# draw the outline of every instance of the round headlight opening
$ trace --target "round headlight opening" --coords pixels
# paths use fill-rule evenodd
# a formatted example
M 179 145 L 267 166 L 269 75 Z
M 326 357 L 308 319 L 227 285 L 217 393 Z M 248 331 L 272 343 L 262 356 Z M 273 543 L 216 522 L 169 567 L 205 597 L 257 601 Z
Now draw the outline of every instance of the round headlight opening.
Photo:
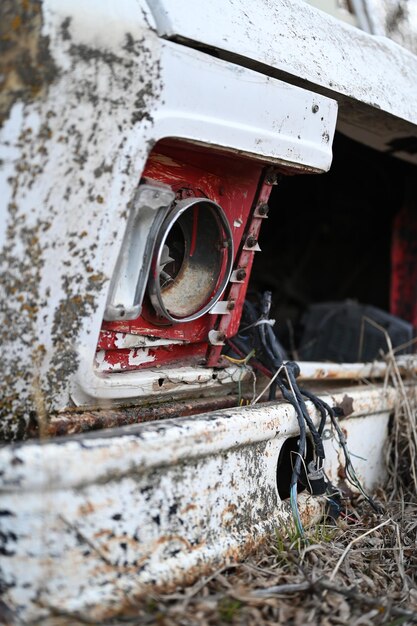
M 233 237 L 227 218 L 222 208 L 214 202 L 205 198 L 192 198 L 177 202 L 164 220 L 158 235 L 153 258 L 149 289 L 151 302 L 157 313 L 172 322 L 186 322 L 199 318 L 210 310 L 220 298 L 229 280 L 233 262 Z

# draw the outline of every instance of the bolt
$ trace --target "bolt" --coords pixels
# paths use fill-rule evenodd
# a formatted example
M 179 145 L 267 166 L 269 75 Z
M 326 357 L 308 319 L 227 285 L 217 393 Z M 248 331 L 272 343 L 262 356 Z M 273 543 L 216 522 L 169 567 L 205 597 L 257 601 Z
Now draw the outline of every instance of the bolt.
M 312 109 L 312 111 L 314 114 L 318 112 L 319 110 L 319 106 L 317 104 L 313 104 Z
M 251 235 L 247 238 L 246 243 L 247 247 L 251 248 L 255 247 L 257 243 L 257 239 L 252 235 Z
M 219 331 L 216 338 L 218 342 L 223 342 L 225 339 L 226 338 L 224 333 Z
M 235 301 L 233 300 L 229 300 L 227 304 L 227 310 L 231 311 L 234 310 L 235 306 Z
M 266 216 L 268 213 L 269 206 L 265 203 L 264 203 L 258 206 L 258 214 L 262 216 Z
M 242 281 L 246 278 L 246 273 L 245 269 L 241 268 L 239 268 L 236 273 L 236 276 L 237 280 Z

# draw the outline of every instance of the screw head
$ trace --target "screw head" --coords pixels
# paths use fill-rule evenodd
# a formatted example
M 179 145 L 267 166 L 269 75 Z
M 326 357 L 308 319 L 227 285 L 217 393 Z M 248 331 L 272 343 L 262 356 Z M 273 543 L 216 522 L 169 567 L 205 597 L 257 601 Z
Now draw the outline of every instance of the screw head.
M 247 238 L 246 243 L 247 247 L 252 248 L 257 245 L 257 239 L 252 235 L 251 235 Z
M 315 113 L 317 113 L 319 110 L 319 105 L 315 104 L 313 104 L 312 108 L 312 112 Z
M 235 306 L 235 301 L 233 300 L 229 300 L 227 304 L 227 310 L 231 311 L 234 310 Z
M 268 214 L 269 207 L 268 206 L 266 203 L 264 203 L 258 206 L 258 214 L 264 216 Z
M 237 280 L 242 281 L 246 278 L 246 273 L 245 269 L 241 268 L 239 268 L 236 273 L 236 276 Z

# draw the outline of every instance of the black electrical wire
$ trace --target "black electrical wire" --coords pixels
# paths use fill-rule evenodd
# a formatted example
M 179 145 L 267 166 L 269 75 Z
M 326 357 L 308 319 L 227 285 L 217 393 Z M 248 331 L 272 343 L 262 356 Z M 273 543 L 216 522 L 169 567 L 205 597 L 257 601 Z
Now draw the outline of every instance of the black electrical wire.
M 292 472 L 290 483 L 290 500 L 295 523 L 300 536 L 304 538 L 304 531 L 301 520 L 296 499 L 297 486 L 301 472 L 302 463 L 306 453 L 306 443 L 307 437 L 304 416 L 296 395 L 287 389 L 279 375 L 275 377 L 271 387 L 269 397 L 271 399 L 275 398 L 276 388 L 278 385 L 283 395 L 283 396 L 294 408 L 300 432 L 297 449 L 297 453 Z M 261 314 L 258 319 L 255 308 L 249 302 L 246 307 L 247 316 L 253 333 L 257 338 L 263 353 L 266 364 L 271 371 L 279 371 L 283 364 L 282 355 L 278 352 L 267 331 L 270 310 L 271 304 L 271 292 L 264 292 L 261 302 Z
M 345 457 L 345 472 L 348 480 L 352 486 L 356 487 L 371 506 L 377 513 L 383 512 L 382 507 L 372 499 L 372 497 L 367 494 L 361 484 L 357 476 L 352 463 L 345 436 L 337 421 L 334 409 L 330 407 L 327 403 L 322 400 L 319 400 L 329 415 L 333 426 L 335 429 Z
M 246 300 L 244 304 L 244 326 L 228 345 L 242 356 L 249 354 L 248 345 L 249 341 L 251 349 L 255 348 L 257 359 L 250 359 L 253 366 L 266 372 L 282 372 L 275 376 L 269 391 L 269 400 L 275 399 L 277 389 L 279 388 L 284 399 L 294 407 L 300 433 L 297 447 L 297 451 L 290 482 L 290 498 L 296 524 L 301 536 L 304 534 L 296 500 L 297 485 L 300 479 L 302 464 L 306 457 L 307 427 L 313 441 L 315 460 L 313 471 L 321 478 L 314 481 L 319 486 L 314 493 L 328 493 L 333 507 L 336 503 L 330 495 L 341 492 L 333 486 L 322 471 L 325 455 L 322 437 L 327 417 L 329 417 L 335 429 L 345 457 L 345 470 L 347 479 L 365 498 L 374 509 L 379 512 L 380 508 L 364 490 L 355 472 L 344 435 L 336 419 L 335 411 L 322 400 L 309 391 L 299 388 L 296 380 L 299 374 L 299 365 L 291 361 L 284 363 L 286 356 L 275 335 L 269 317 L 271 306 L 271 292 L 264 292 L 260 302 L 260 313 L 253 304 Z M 305 402 L 305 398 L 311 401 L 321 416 L 319 426 L 316 427 L 308 412 Z
M 312 436 L 316 454 L 317 457 L 323 461 L 325 457 L 323 442 L 320 434 L 316 428 L 309 414 L 295 377 L 299 375 L 299 366 L 295 363 L 288 363 L 286 366 L 291 384 L 297 397 L 299 403 L 305 420 Z
M 313 440 L 316 462 L 315 471 L 320 470 L 325 457 L 323 442 L 320 435 L 311 419 L 301 393 L 300 393 L 296 379 L 299 374 L 299 366 L 293 362 L 287 362 L 283 368 L 286 375 L 286 380 L 283 375 L 276 376 L 270 388 L 269 399 L 274 399 L 278 386 L 283 397 L 294 407 L 299 427 L 300 433 L 296 460 L 294 464 L 290 482 L 290 496 L 293 513 L 297 527 L 301 536 L 304 536 L 296 499 L 297 485 L 300 478 L 302 463 L 306 456 L 306 424 L 310 432 Z M 282 368 L 285 355 L 281 349 L 270 324 L 268 324 L 271 305 L 271 292 L 264 292 L 261 302 L 261 315 L 256 323 L 255 318 L 256 311 L 253 306 L 248 307 L 252 326 L 257 333 L 269 368 L 278 371 Z M 322 489 L 326 489 L 324 479 L 321 477 Z
M 310 400 L 317 410 L 319 411 L 321 418 L 319 426 L 317 430 L 320 436 L 322 436 L 325 424 L 327 420 L 328 414 L 322 403 L 319 398 L 310 392 L 306 390 L 300 388 L 299 390 L 302 395 Z
M 357 476 L 352 463 L 345 436 L 339 425 L 335 414 L 335 410 L 324 401 L 318 398 L 313 394 L 305 390 L 300 390 L 300 392 L 312 402 L 319 411 L 321 415 L 321 421 L 319 431 L 322 434 L 327 416 L 328 415 L 337 434 L 339 443 L 342 448 L 345 459 L 345 472 L 348 482 L 360 491 L 360 492 L 376 512 L 380 513 L 382 511 L 381 506 L 377 503 L 366 493 Z

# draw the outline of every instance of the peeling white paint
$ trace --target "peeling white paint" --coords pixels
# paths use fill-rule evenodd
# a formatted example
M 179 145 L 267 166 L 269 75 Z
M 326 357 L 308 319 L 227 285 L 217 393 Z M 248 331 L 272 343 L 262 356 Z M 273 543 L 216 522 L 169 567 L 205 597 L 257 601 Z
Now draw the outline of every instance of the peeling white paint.
M 99 362 L 98 369 L 91 367 L 90 361 L 84 356 L 76 376 L 71 383 L 70 390 L 72 401 L 78 406 L 96 405 L 103 401 L 116 404 L 131 399 L 142 400 L 154 397 L 172 396 L 181 397 L 189 397 L 198 392 L 210 392 L 215 388 L 232 386 L 250 376 L 250 371 L 242 373 L 242 369 L 235 365 L 221 369 L 185 366 L 147 368 L 142 371 L 124 371 L 119 373 L 115 372 L 104 376 L 100 373 L 110 365 L 101 366 Z M 104 360 L 104 354 L 100 358 Z
M 149 348 L 143 349 L 135 349 L 130 351 L 128 357 L 129 365 L 140 365 L 151 362 L 155 361 L 155 355 L 150 353 Z
M 115 333 L 115 346 L 120 349 L 146 347 L 157 347 L 169 345 L 180 345 L 186 343 L 182 341 L 174 339 L 164 339 L 140 335 L 125 333 Z

